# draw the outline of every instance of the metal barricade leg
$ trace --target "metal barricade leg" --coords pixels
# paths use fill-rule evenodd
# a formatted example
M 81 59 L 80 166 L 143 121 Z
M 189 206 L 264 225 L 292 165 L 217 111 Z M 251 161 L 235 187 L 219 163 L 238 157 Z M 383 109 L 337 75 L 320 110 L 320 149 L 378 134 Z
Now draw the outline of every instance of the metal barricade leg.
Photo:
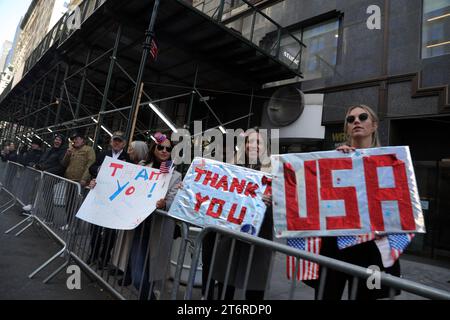
M 34 212 L 33 210 L 36 204 L 42 188 L 42 172 L 28 167 L 22 169 L 22 178 L 20 182 L 20 186 L 15 188 L 17 192 L 16 197 L 17 202 L 23 205 L 28 204 L 32 204 L 29 209 L 25 210 L 31 210 L 29 215 L 25 212 L 22 213 L 27 217 L 6 231 L 5 233 L 8 234 L 25 223 L 29 221 L 28 225 L 15 234 L 16 237 L 21 235 L 25 231 L 33 225 L 34 221 Z
M 20 226 L 27 222 L 31 220 L 33 220 L 33 218 L 32 217 L 28 217 L 24 219 L 23 220 L 12 227 L 6 231 L 5 230 L 5 234 L 8 234 Z M 29 226 L 31 225 L 30 223 Z M 16 235 L 17 237 L 17 234 Z
M 196 275 L 196 271 L 199 263 L 202 240 L 202 235 L 200 234 L 197 239 L 196 239 L 194 248 L 195 248 L 193 257 L 192 258 L 191 263 L 191 267 L 188 279 L 188 282 L 186 290 L 184 299 L 186 300 L 190 300 L 192 296 L 192 292 L 194 285 Z
M 9 205 L 12 203 L 14 204 L 16 201 L 14 197 L 8 192 L 5 190 L 7 194 L 11 197 L 11 199 L 0 205 L 0 209 Z M 3 213 L 3 212 L 4 211 L 0 212 Z M 8 210 L 7 208 L 6 210 Z
M 69 259 L 65 262 L 57 269 L 52 273 L 45 279 L 43 281 L 44 284 L 46 284 L 52 279 L 56 276 L 65 268 L 69 265 L 70 261 L 70 256 Z
M 67 219 L 69 223 L 69 227 L 67 232 L 69 232 L 69 237 L 63 249 L 61 250 L 63 254 L 66 253 L 66 261 L 54 271 L 46 278 L 43 281 L 44 284 L 48 283 L 52 279 L 59 274 L 63 269 L 69 265 L 71 258 L 70 250 L 71 251 L 76 239 L 76 235 L 78 231 L 78 227 L 79 225 L 75 217 L 75 213 L 78 208 L 80 204 L 82 199 L 80 194 L 74 194 L 72 189 L 68 188 L 66 193 L 66 197 L 70 197 L 70 206 Z
M 16 237 L 20 236 L 23 232 L 24 232 L 34 224 L 34 220 L 33 217 L 29 217 L 31 218 L 31 222 L 25 227 L 15 234 Z
M 176 300 L 177 298 L 177 294 L 179 289 L 180 281 L 181 276 L 183 267 L 184 259 L 186 253 L 188 242 L 187 244 L 188 238 L 188 228 L 187 224 L 183 222 L 182 225 L 182 243 L 177 262 L 177 265 L 174 277 L 174 281 L 173 286 L 171 298 L 172 300 Z
M 13 199 L 8 202 L 7 204 L 9 204 L 9 202 L 13 202 L 8 206 L 6 207 L 8 208 L 3 209 L 0 213 L 0 215 L 3 214 L 12 208 L 16 205 L 17 201 L 14 196 Z M 6 193 L 10 194 L 9 192 Z
M 31 279 L 45 268 L 52 262 L 63 254 L 64 254 L 66 250 L 66 246 L 65 245 L 62 249 L 39 267 L 28 276 Z

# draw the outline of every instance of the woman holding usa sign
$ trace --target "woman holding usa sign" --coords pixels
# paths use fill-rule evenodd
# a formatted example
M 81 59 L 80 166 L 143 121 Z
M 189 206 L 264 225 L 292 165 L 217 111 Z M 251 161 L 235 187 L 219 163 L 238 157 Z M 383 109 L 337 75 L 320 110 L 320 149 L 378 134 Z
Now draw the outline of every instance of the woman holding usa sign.
M 390 245 L 391 241 L 395 241 L 395 237 L 400 235 L 392 235 L 381 237 L 375 234 L 366 234 L 368 235 L 329 237 L 324 237 L 321 239 L 320 254 L 329 257 L 352 264 L 367 268 L 374 266 L 378 267 L 380 271 L 396 276 L 400 276 L 400 266 L 399 261 L 392 256 Z M 355 105 L 348 109 L 346 115 L 344 129 L 347 139 L 346 145 L 341 146 L 336 150 L 346 153 L 351 153 L 356 151 L 356 149 L 363 149 L 380 147 L 378 135 L 378 127 L 379 121 L 375 112 L 369 107 L 365 105 Z M 349 283 L 349 288 L 352 288 L 352 277 L 339 271 L 328 269 L 322 298 L 328 300 L 340 300 L 347 282 Z M 358 281 L 356 299 L 365 300 L 371 300 L 389 297 L 389 289 L 382 286 L 378 289 L 370 290 L 367 286 L 366 281 Z M 316 299 L 318 296 L 318 280 L 311 283 L 316 289 Z

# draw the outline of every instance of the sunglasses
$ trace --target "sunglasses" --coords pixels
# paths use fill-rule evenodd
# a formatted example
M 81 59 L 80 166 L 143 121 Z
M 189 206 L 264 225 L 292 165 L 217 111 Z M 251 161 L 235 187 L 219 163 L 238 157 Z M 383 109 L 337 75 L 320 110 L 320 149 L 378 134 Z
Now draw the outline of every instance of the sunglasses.
M 362 122 L 366 121 L 369 117 L 368 113 L 362 113 L 358 115 L 359 120 Z M 356 117 L 352 115 L 351 115 L 346 118 L 347 123 L 352 124 L 356 119 Z
M 168 147 L 160 145 L 157 145 L 157 150 L 159 151 L 163 151 L 164 149 L 168 152 L 170 153 L 171 152 L 173 148 L 172 147 Z

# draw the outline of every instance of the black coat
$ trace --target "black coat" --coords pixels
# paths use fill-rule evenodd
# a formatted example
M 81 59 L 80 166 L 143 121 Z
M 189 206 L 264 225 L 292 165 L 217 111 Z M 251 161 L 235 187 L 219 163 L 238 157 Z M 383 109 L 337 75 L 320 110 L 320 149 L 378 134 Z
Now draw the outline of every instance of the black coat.
M 93 180 L 97 177 L 97 176 L 101 166 L 107 156 L 112 157 L 112 150 L 108 150 L 100 153 L 96 158 L 96 162 L 89 168 L 89 172 Z M 124 161 L 127 162 L 131 162 L 131 161 L 127 152 L 123 151 L 122 152 L 118 158 L 118 160 Z
M 64 174 L 65 169 L 62 165 L 61 162 L 66 152 L 67 148 L 62 146 L 58 148 L 53 147 L 45 152 L 41 157 L 37 166 L 37 169 L 51 173 L 60 176 Z
M 8 161 L 12 162 L 16 162 L 16 164 L 19 160 L 19 156 L 17 155 L 17 151 L 12 152 L 14 153 L 9 153 L 1 156 L 2 160 L 2 161 L 6 162 Z
M 20 162 L 22 165 L 27 166 L 33 167 L 34 165 L 38 164 L 42 155 L 42 150 L 29 150 L 21 157 Z

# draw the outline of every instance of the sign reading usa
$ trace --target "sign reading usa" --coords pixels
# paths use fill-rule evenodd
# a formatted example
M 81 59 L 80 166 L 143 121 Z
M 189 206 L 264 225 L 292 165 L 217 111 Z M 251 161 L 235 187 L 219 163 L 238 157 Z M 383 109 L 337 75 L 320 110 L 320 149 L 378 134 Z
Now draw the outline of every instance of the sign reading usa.
M 266 206 L 262 200 L 263 194 L 270 194 L 271 179 L 262 172 L 242 167 L 208 159 L 195 158 L 184 179 L 182 188 L 177 194 L 169 211 L 169 215 L 187 222 L 203 227 L 214 225 L 254 235 L 258 235 L 266 210 Z
M 382 148 L 363 149 L 347 154 L 335 151 L 272 156 L 274 217 L 276 236 L 280 238 L 290 238 L 316 236 L 332 236 L 366 234 L 373 232 L 388 233 L 396 233 L 425 232 L 424 220 L 410 154 L 408 147 L 386 147 Z

